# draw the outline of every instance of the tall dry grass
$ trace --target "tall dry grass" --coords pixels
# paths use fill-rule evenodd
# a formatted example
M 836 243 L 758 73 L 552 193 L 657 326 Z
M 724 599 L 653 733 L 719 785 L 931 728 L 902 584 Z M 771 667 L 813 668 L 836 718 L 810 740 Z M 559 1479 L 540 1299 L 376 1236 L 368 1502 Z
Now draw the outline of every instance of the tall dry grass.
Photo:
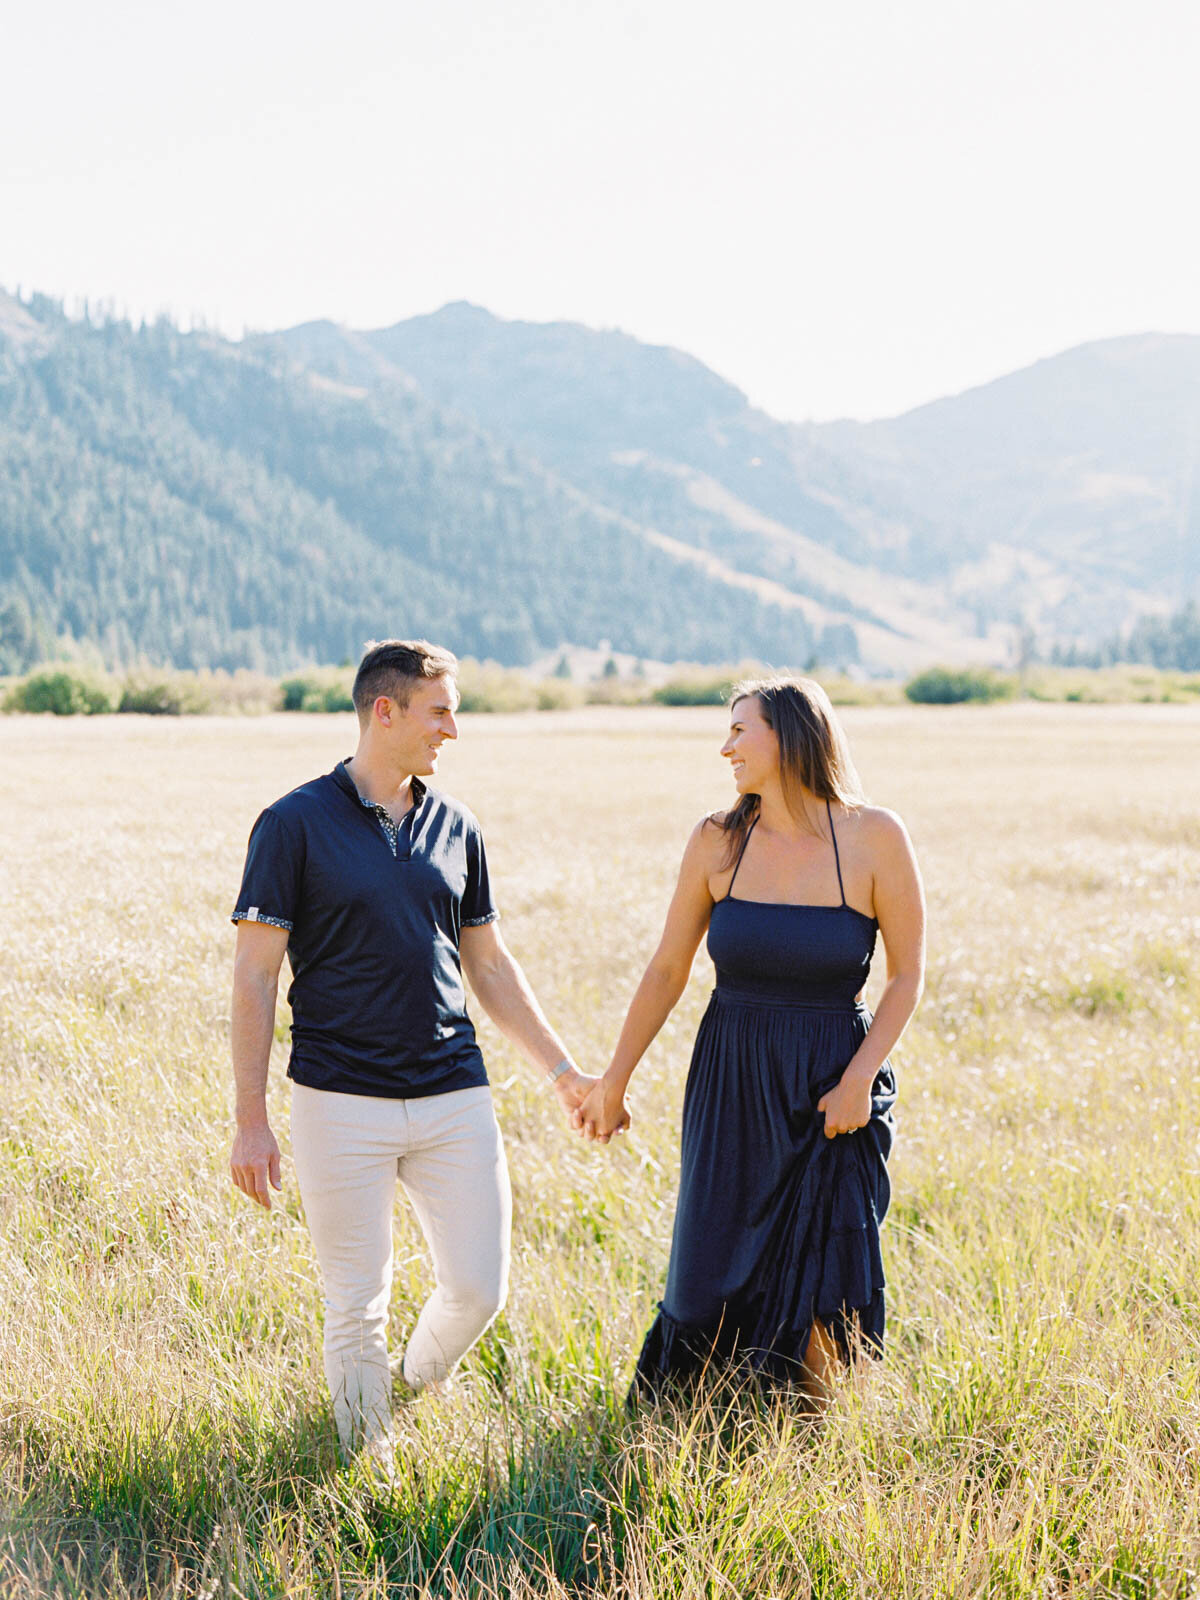
M 623 1415 L 619 1400 L 663 1278 L 677 1170 L 678 1108 L 692 1035 L 708 989 L 706 962 L 635 1082 L 635 1131 L 606 1152 L 573 1141 L 541 1086 L 483 1026 L 515 1181 L 515 1292 L 452 1401 L 402 1409 L 400 1469 L 393 1484 L 338 1465 L 319 1366 L 320 1294 L 290 1172 L 281 1205 L 267 1218 L 227 1184 L 229 923 L 247 829 L 261 804 L 350 751 L 353 719 L 0 721 L 0 812 L 4 841 L 0 969 L 0 1596 L 842 1596 L 1191 1595 L 1200 1571 L 1200 1217 L 1195 1108 L 1200 1046 L 1200 715 L 1188 708 L 1026 708 L 847 711 L 845 720 L 870 793 L 907 817 L 926 872 L 931 914 L 930 990 L 901 1051 L 894 1208 L 884 1234 L 891 1314 L 888 1355 L 864 1383 L 847 1383 L 821 1429 L 786 1408 L 718 1394 L 701 1413 Z M 640 710 L 470 720 L 440 779 L 480 813 L 510 942 L 580 1058 L 600 1068 L 659 925 L 689 824 L 728 793 L 718 757 L 723 713 Z M 402 1334 L 429 1283 L 413 1221 L 398 1210 L 393 1329 Z M 287 1128 L 282 1016 L 271 1104 Z

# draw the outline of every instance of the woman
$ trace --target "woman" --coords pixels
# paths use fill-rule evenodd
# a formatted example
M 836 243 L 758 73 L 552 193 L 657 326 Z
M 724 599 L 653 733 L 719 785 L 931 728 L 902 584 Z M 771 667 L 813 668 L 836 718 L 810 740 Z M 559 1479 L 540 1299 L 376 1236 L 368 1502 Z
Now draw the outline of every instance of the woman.
M 632 1393 L 654 1395 L 713 1370 L 749 1372 L 769 1381 L 798 1382 L 815 1398 L 827 1393 L 834 1367 L 858 1349 L 881 1350 L 884 1327 L 884 1284 L 878 1234 L 891 1192 L 885 1163 L 892 1143 L 893 1076 L 887 1058 L 916 1007 L 922 987 L 924 911 L 920 880 L 907 832 L 895 814 L 866 805 L 840 728 L 823 689 L 807 678 L 776 678 L 739 684 L 732 695 L 730 732 L 721 752 L 730 762 L 739 799 L 731 809 L 698 823 L 688 843 L 661 941 L 630 1005 L 612 1063 L 572 1120 L 586 1136 L 604 1142 L 630 1122 L 624 1096 L 632 1072 L 683 992 L 704 931 L 718 980 L 697 1037 L 684 1098 L 681 1181 L 665 1295 L 640 1355 Z M 878 930 L 888 957 L 886 985 L 873 1020 L 861 1001 Z

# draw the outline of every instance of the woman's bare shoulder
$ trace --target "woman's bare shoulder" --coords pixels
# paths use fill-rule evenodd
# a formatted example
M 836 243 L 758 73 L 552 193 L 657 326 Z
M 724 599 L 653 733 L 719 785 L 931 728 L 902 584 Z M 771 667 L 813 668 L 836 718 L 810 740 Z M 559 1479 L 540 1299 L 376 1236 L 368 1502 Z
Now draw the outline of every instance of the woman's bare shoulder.
M 707 852 L 719 852 L 723 850 L 726 837 L 727 812 L 712 812 L 701 817 L 696 823 L 689 838 L 689 849 L 694 848 Z
M 719 863 L 725 852 L 726 835 L 721 813 L 712 813 L 700 818 L 693 827 L 685 848 L 683 858 L 684 864 L 702 872 L 707 876 L 718 870 Z
M 896 812 L 884 807 L 864 805 L 855 808 L 852 814 L 856 836 L 863 848 L 870 851 L 878 860 L 911 853 L 911 844 L 905 824 Z

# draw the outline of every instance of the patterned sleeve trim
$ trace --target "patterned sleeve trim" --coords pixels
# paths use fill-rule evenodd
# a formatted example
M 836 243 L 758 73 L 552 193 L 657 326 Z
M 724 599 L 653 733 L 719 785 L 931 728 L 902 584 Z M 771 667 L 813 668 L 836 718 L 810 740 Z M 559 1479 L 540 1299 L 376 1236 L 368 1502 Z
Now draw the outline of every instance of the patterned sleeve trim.
M 466 927 L 472 927 L 485 925 L 493 922 L 499 919 L 499 911 L 493 910 L 487 914 L 479 917 L 462 919 L 461 926 Z
M 292 931 L 293 923 L 288 920 L 264 914 L 256 907 L 251 907 L 245 911 L 239 910 L 233 913 L 230 920 L 235 923 L 242 921 L 254 922 L 282 928 Z

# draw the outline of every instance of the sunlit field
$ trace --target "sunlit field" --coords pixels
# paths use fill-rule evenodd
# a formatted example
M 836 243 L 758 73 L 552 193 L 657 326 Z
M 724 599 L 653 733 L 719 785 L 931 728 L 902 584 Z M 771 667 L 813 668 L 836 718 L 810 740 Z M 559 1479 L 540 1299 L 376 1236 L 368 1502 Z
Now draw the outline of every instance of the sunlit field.
M 721 1395 L 699 1413 L 622 1411 L 634 1355 L 663 1284 L 678 1162 L 678 1113 L 691 1040 L 712 980 L 701 956 L 688 994 L 633 1082 L 634 1131 L 607 1150 L 586 1147 L 562 1125 L 551 1092 L 481 1025 L 515 1183 L 516 1233 L 512 1300 L 469 1360 L 456 1395 L 398 1407 L 396 1480 L 340 1466 L 320 1369 L 320 1291 L 290 1169 L 274 1212 L 255 1210 L 228 1184 L 230 911 L 248 830 L 260 806 L 352 751 L 353 717 L 0 719 L 0 1210 L 0 1596 L 613 1596 L 674 1597 L 1195 1595 L 1200 1580 L 1200 707 L 850 708 L 843 714 L 869 795 L 907 819 L 926 877 L 930 909 L 929 991 L 896 1057 L 900 1087 L 893 1207 L 883 1236 L 890 1300 L 886 1358 L 843 1388 L 820 1427 L 786 1406 Z M 689 825 L 730 793 L 718 751 L 723 711 L 598 710 L 467 720 L 439 778 L 481 816 L 506 936 L 582 1065 L 600 1071 L 659 927 Z M 398 1348 L 429 1283 L 419 1230 L 397 1210 L 393 1338 Z M 286 1134 L 286 1019 L 281 1010 L 271 1104 Z

